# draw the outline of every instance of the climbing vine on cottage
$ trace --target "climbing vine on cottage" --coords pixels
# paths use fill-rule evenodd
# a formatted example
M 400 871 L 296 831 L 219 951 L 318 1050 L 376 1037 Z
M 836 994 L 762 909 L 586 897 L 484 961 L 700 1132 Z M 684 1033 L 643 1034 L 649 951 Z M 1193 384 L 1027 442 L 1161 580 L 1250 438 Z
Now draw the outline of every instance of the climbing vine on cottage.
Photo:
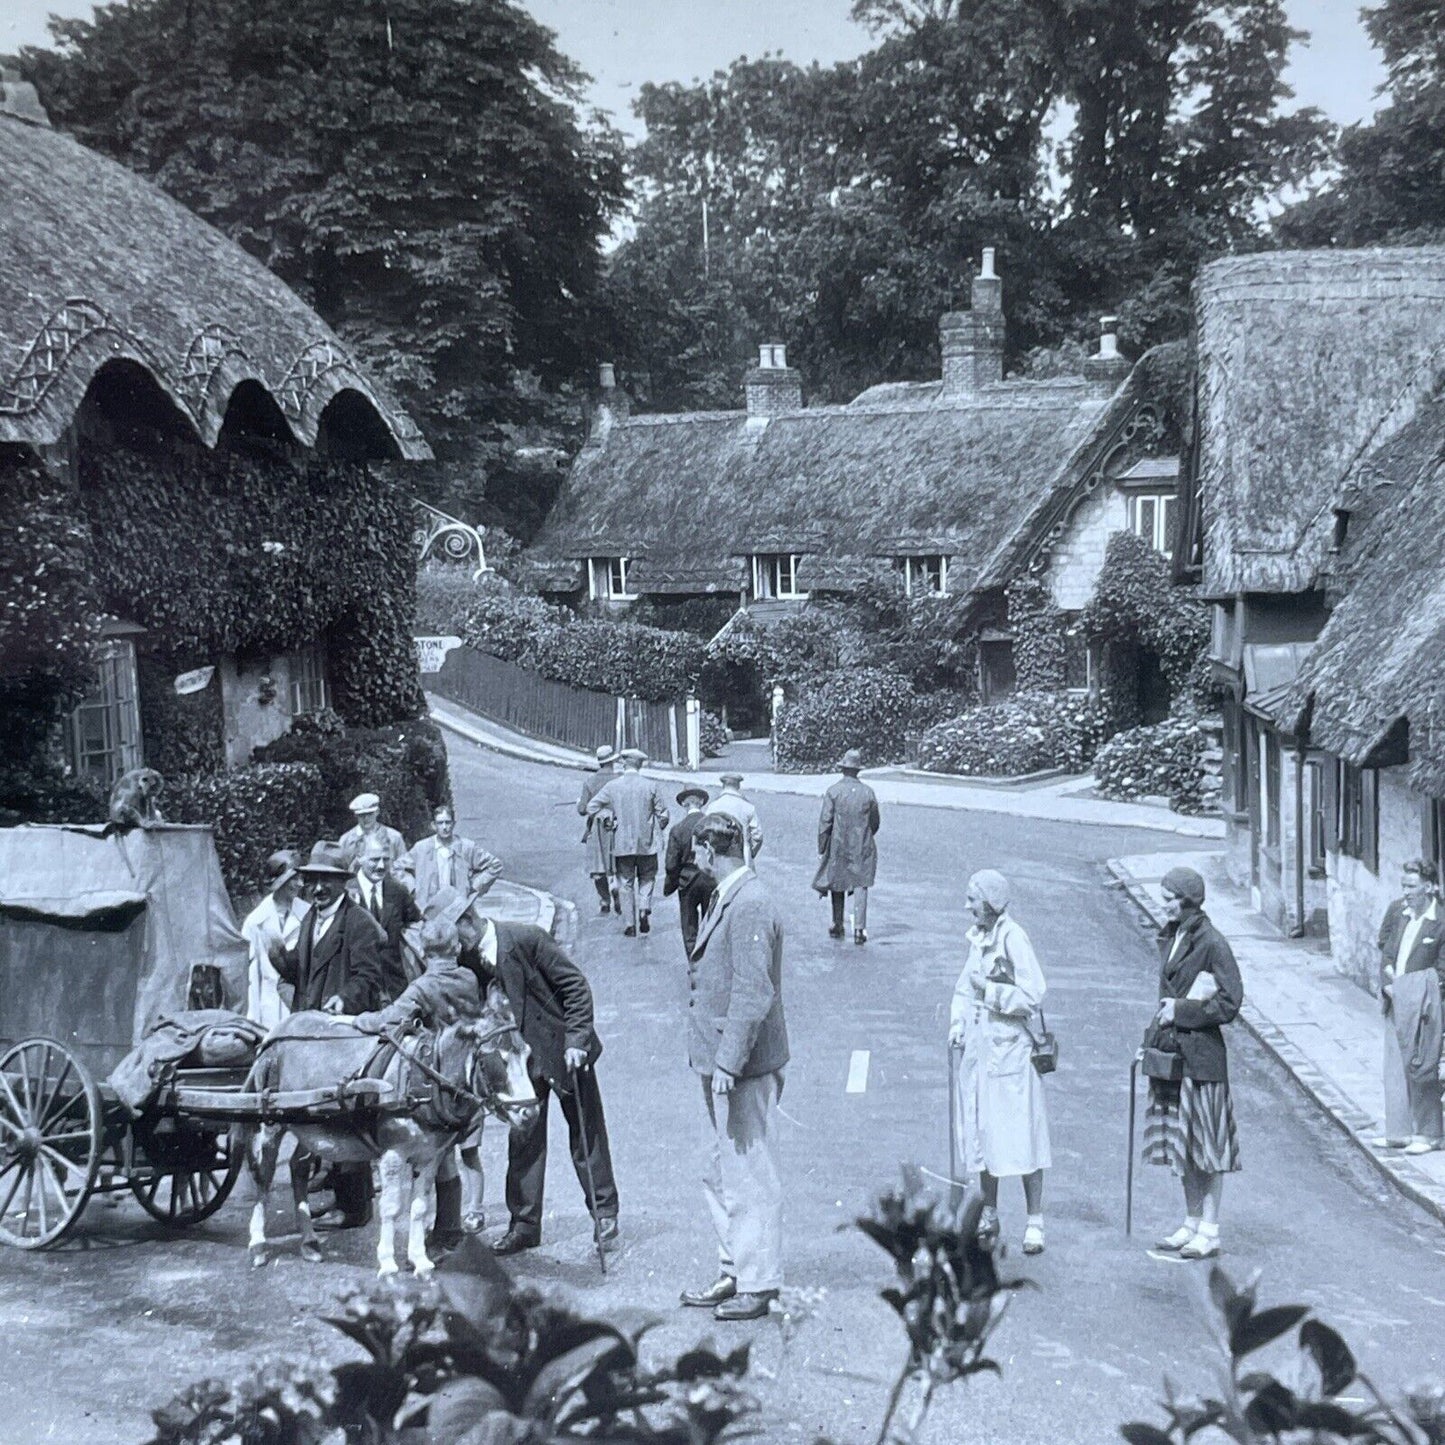
M 1006 592 L 1008 619 L 1013 635 L 1013 653 L 1018 691 L 1026 693 L 1047 693 L 1062 690 L 1067 683 L 1066 618 L 1053 601 L 1046 581 L 1037 576 L 1025 573 L 1010 582 Z

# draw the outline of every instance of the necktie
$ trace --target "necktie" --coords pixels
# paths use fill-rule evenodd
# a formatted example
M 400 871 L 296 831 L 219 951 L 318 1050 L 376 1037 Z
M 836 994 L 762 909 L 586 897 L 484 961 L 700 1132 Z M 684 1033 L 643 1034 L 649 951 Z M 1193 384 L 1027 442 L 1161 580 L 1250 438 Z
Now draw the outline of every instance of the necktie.
M 371 910 L 375 918 L 380 922 L 382 913 L 382 890 L 380 884 L 373 883 L 371 890 Z

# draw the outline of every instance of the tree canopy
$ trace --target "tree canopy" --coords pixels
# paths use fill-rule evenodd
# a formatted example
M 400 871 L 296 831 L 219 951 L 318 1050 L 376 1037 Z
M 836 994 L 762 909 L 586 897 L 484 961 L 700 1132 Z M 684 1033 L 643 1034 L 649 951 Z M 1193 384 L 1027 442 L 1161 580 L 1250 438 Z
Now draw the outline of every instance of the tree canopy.
M 582 74 L 556 49 L 552 33 L 507 0 L 131 0 L 99 7 L 92 20 L 53 20 L 56 49 L 28 49 L 20 59 L 56 124 L 152 179 L 260 258 L 315 306 L 370 367 L 391 381 L 453 476 L 452 489 L 478 509 L 484 472 L 505 472 L 513 443 L 558 420 L 548 395 L 589 370 L 596 353 L 601 243 L 624 196 L 621 148 L 617 135 L 578 111 Z
M 804 70 L 780 58 L 743 59 L 701 84 L 643 87 L 636 107 L 648 133 L 631 157 L 642 194 L 635 235 L 616 257 L 610 278 L 618 353 L 658 406 L 731 404 L 748 350 L 771 332 L 791 343 L 815 395 L 838 400 L 882 379 L 937 374 L 937 315 L 966 300 L 969 269 L 985 243 L 1002 252 L 1013 357 L 1092 334 L 1102 310 L 1120 314 L 1124 339 L 1138 348 L 1184 332 L 1192 273 L 1211 254 L 1267 243 L 1263 207 L 1323 164 L 1331 128 L 1313 111 L 1290 110 L 1282 72 L 1294 41 L 1280 0 L 857 0 L 853 15 L 876 30 L 877 44 L 856 61 Z

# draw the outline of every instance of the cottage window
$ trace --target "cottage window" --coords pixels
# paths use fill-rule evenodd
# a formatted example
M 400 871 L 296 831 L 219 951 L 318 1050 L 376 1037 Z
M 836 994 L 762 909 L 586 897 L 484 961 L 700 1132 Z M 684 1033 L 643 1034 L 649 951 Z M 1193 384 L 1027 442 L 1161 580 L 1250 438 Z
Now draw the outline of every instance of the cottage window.
M 797 583 L 798 566 L 801 560 L 801 554 L 761 554 L 752 557 L 753 595 L 756 600 L 787 599 L 806 599 L 807 593 L 799 590 Z
M 606 601 L 635 600 L 637 595 L 629 590 L 629 576 L 632 558 L 618 556 L 593 558 L 589 560 L 589 592 L 592 599 Z
M 1282 772 L 1281 745 L 1278 736 L 1272 731 L 1263 732 L 1264 752 L 1264 811 L 1266 823 L 1265 843 L 1267 847 L 1274 849 L 1279 847 L 1281 842 L 1281 806 Z
M 899 559 L 904 572 L 906 595 L 947 595 L 947 559 L 944 555 L 931 554 L 918 556 L 906 556 Z
M 311 646 L 300 650 L 291 657 L 291 714 L 295 716 L 320 712 L 331 707 L 331 697 L 326 672 L 324 656 L 319 646 Z
M 1141 493 L 1132 494 L 1128 500 L 1130 529 L 1167 558 L 1172 558 L 1175 536 L 1177 502 L 1173 492 Z
M 98 666 L 96 687 L 71 713 L 69 731 L 70 762 L 74 773 L 108 787 L 123 773 L 142 764 L 134 643 L 128 638 L 116 638 L 105 643 Z
M 1325 803 L 1324 769 L 1322 763 L 1316 758 L 1306 762 L 1306 780 L 1308 791 L 1308 841 L 1307 866 L 1312 877 L 1323 877 L 1325 873 L 1328 830 Z
M 1336 760 L 1337 834 L 1341 853 L 1360 859 L 1371 871 L 1378 871 L 1378 771 L 1371 769 L 1361 769 L 1341 760 Z

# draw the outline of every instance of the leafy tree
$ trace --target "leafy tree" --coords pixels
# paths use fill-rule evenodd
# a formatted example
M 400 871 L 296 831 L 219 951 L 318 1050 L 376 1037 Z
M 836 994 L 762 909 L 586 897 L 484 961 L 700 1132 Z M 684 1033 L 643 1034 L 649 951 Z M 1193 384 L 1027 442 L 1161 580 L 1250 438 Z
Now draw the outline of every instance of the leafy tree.
M 597 121 L 578 118 L 579 71 L 556 50 L 552 34 L 509 0 L 225 0 L 135 0 L 100 6 L 92 20 L 54 20 L 55 50 L 25 50 L 21 61 L 58 126 L 152 178 L 193 210 L 232 236 L 308 299 L 374 369 L 392 382 L 473 504 L 481 498 L 484 471 L 498 469 L 529 430 L 562 422 L 550 399 L 595 352 L 600 245 L 624 192 L 618 138 Z
M 1386 61 L 1388 102 L 1371 121 L 1346 128 L 1339 140 L 1339 176 L 1334 184 L 1301 203 L 1281 219 L 1280 234 L 1289 243 L 1307 245 L 1362 245 L 1382 243 L 1437 243 L 1445 238 L 1445 0 L 1385 0 L 1363 12 L 1367 30 Z

